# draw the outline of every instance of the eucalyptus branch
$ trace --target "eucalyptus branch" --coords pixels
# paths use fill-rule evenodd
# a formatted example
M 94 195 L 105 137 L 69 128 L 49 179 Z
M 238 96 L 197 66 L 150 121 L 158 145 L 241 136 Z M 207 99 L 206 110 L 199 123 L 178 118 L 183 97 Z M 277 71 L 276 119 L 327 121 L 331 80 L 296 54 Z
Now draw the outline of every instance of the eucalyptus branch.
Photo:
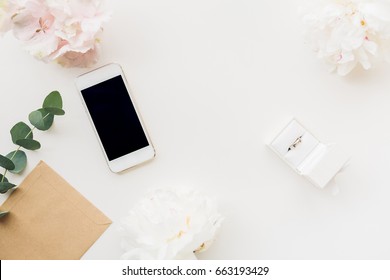
M 11 152 L 12 154 L 12 156 L 8 158 L 12 161 L 15 156 L 19 150 L 20 150 L 22 146 L 19 145 L 17 149 L 13 152 Z M 1 182 L 4 182 L 5 177 L 7 173 L 10 170 L 6 168 L 4 168 L 4 174 L 2 176 Z M 34 125 L 33 127 L 30 131 L 26 136 L 24 139 L 28 139 L 27 138 L 36 128 Z M 48 115 L 47 113 L 46 117 Z
M 16 185 L 9 182 L 6 176 L 8 172 L 19 174 L 26 168 L 27 162 L 27 157 L 25 152 L 21 148 L 28 150 L 35 150 L 40 149 L 41 145 L 39 142 L 33 139 L 33 131 L 36 129 L 43 131 L 47 130 L 52 126 L 55 116 L 65 115 L 65 111 L 61 108 L 63 107 L 62 98 L 58 91 L 52 91 L 45 99 L 41 108 L 29 114 L 29 121 L 32 126 L 32 128 L 24 122 L 20 122 L 14 125 L 10 131 L 12 140 L 15 145 L 17 145 L 17 149 L 4 156 L 0 154 L 0 166 L 4 168 L 4 174 L 0 174 L 0 193 L 3 194 L 16 187 Z M 0 211 L 0 218 L 3 217 L 9 213 L 8 211 Z
M 15 156 L 22 146 L 19 145 L 17 149 L 14 151 L 12 155 L 9 159 L 12 161 Z M 30 131 L 26 136 L 24 139 L 27 139 L 29 135 L 33 133 L 33 131 L 38 127 L 34 126 L 33 127 Z M 2 183 L 3 181 L 8 170 L 9 169 L 5 169 L 3 177 L 1 181 Z M 50 114 L 51 113 L 47 113 L 42 119 L 43 120 L 45 120 Z

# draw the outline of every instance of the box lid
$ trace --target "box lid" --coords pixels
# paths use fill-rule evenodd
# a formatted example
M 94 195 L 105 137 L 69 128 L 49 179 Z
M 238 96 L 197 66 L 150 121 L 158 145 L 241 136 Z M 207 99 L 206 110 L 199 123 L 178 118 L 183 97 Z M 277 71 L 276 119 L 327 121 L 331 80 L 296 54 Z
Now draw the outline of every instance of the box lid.
M 305 169 L 302 173 L 307 179 L 320 188 L 324 188 L 337 174 L 347 163 L 350 157 L 340 146 L 336 145 L 328 145 L 326 151 L 312 168 Z

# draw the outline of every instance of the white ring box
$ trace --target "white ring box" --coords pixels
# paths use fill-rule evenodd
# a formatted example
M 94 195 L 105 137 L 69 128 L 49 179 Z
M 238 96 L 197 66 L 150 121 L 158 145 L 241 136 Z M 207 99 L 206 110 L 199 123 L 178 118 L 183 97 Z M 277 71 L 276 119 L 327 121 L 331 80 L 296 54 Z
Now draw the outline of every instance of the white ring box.
M 320 141 L 294 118 L 276 137 L 268 146 L 284 161 L 300 175 L 303 176 L 316 186 L 322 189 L 328 184 L 347 163 L 351 157 L 336 144 L 325 144 Z M 291 145 L 298 142 L 295 147 Z M 301 141 L 297 141 L 300 137 Z

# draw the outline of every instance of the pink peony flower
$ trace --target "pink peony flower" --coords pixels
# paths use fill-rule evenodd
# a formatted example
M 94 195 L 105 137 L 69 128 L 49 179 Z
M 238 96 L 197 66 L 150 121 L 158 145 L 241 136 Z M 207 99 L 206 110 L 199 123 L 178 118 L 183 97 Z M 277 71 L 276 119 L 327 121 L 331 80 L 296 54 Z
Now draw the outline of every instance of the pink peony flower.
M 102 31 L 102 24 L 109 20 L 109 14 L 104 8 L 102 0 L 16 0 L 8 1 L 0 0 L 3 5 L 4 16 L 2 21 L 8 23 L 4 31 L 12 29 L 15 37 L 24 42 L 26 50 L 35 57 L 45 62 L 56 61 L 60 64 L 66 67 L 87 67 L 96 62 L 99 54 L 99 49 L 98 45 L 100 41 L 98 37 Z

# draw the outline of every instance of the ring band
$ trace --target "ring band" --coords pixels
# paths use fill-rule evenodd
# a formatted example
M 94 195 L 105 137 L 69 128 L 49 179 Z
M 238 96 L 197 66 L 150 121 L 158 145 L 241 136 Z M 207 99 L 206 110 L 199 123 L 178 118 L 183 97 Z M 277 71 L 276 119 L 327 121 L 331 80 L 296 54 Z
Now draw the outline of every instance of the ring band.
M 299 136 L 290 146 L 289 145 L 288 152 L 291 151 L 291 150 L 296 148 L 298 144 L 299 145 L 302 141 L 302 139 L 303 135 Z

